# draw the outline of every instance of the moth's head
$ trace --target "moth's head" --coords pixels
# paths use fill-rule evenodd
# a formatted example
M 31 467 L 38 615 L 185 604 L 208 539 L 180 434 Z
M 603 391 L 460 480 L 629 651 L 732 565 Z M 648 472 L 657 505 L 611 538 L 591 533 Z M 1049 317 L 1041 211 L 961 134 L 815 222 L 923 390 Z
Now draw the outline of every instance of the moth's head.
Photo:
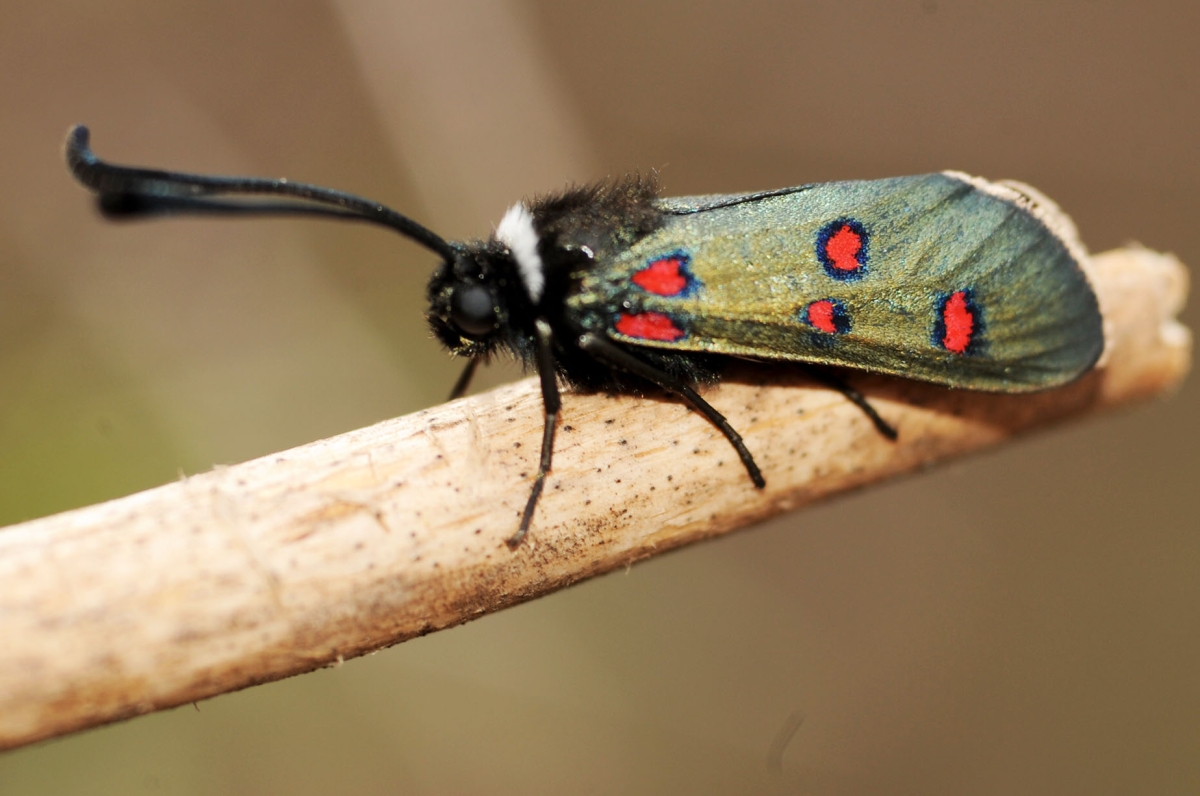
M 429 307 L 426 316 L 436 337 L 455 355 L 475 358 L 490 354 L 504 340 L 509 314 L 505 296 L 509 276 L 501 261 L 511 256 L 493 242 L 457 246 L 454 258 L 445 260 L 434 272 L 429 282 L 427 294 Z

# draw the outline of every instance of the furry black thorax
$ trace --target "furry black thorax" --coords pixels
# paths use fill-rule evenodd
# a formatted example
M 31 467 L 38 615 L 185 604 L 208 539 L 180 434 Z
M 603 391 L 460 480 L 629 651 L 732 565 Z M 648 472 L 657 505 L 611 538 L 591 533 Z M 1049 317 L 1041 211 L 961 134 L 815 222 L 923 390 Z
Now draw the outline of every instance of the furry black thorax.
M 611 258 L 662 226 L 666 215 L 658 206 L 659 188 L 654 176 L 631 175 L 624 178 L 572 188 L 560 193 L 537 198 L 527 203 L 538 237 L 538 251 L 544 267 L 545 289 L 536 305 L 525 287 L 512 253 L 495 239 L 458 244 L 455 259 L 443 262 L 434 272 L 428 286 L 428 320 L 435 337 L 454 355 L 487 360 L 506 349 L 529 370 L 537 370 L 536 322 L 540 317 L 553 329 L 556 373 L 566 383 L 583 389 L 641 392 L 651 385 L 600 362 L 580 349 L 575 341 L 583 329 L 566 313 L 566 300 L 589 270 L 604 268 Z M 718 358 L 693 353 L 654 352 L 643 348 L 638 355 L 670 374 L 691 383 L 709 383 L 717 378 Z M 491 293 L 495 326 L 485 334 L 468 334 L 455 322 L 453 305 L 457 292 L 479 285 Z

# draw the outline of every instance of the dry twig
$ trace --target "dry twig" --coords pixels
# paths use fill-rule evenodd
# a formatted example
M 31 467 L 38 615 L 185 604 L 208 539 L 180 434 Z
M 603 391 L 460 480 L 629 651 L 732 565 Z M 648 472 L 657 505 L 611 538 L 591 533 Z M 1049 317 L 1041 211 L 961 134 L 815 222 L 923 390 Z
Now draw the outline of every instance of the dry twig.
M 0 748 L 10 747 L 313 669 L 479 616 L 674 547 L 734 529 L 820 498 L 999 442 L 1024 429 L 1162 393 L 1179 383 L 1188 366 L 1191 336 L 1173 320 L 1186 295 L 1186 273 L 1176 260 L 1130 248 L 1095 258 L 1095 281 L 1110 328 L 1107 365 L 1062 390 L 1011 397 L 954 391 L 893 379 L 862 377 L 853 380 L 901 433 L 899 443 L 887 442 L 845 399 L 782 368 L 749 368 L 708 396 L 743 433 L 769 481 L 766 491 L 754 490 L 726 441 L 705 420 L 672 401 L 584 395 L 566 396 L 553 471 L 530 537 L 515 553 L 505 546 L 524 504 L 541 434 L 541 401 L 533 380 L 113 501 L 6 528 L 0 536 Z

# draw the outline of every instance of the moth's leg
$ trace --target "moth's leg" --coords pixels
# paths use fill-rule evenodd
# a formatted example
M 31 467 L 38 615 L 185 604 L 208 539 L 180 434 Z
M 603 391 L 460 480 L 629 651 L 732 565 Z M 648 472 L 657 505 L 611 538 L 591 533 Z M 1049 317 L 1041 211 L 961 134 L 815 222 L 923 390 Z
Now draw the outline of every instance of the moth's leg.
M 755 486 L 760 489 L 765 487 L 765 481 L 755 461 L 738 433 L 721 414 L 699 395 L 692 387 L 604 338 L 592 333 L 583 333 L 578 340 L 582 349 L 614 367 L 650 381 L 666 391 L 674 393 L 702 414 L 725 435 L 739 456 Z
M 546 476 L 551 467 L 557 417 L 561 407 L 561 402 L 557 383 L 552 330 L 548 322 L 540 318 L 536 321 L 537 343 L 537 367 L 540 380 L 545 413 L 544 430 L 539 468 L 517 532 L 505 542 L 512 550 L 517 547 L 528 532 L 535 508 L 543 490 Z
M 839 392 L 848 400 L 860 409 L 866 415 L 881 434 L 890 440 L 895 440 L 899 437 L 897 430 L 883 419 L 862 394 L 829 370 L 820 367 L 807 365 L 800 366 L 814 378 L 826 386 Z
M 463 396 L 469 387 L 480 361 L 480 357 L 471 357 L 469 361 L 453 387 L 448 400 L 453 400 Z

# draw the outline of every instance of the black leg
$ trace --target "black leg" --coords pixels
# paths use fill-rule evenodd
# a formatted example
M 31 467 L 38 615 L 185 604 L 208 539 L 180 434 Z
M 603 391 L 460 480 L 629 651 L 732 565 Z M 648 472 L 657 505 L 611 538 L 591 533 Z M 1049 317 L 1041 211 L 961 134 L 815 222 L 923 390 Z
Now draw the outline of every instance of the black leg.
M 804 365 L 804 369 L 817 380 L 826 386 L 839 392 L 848 400 L 864 412 L 881 434 L 890 440 L 895 440 L 899 437 L 897 430 L 883 419 L 863 395 L 840 378 L 828 370 L 820 367 Z
M 448 400 L 453 400 L 463 396 L 469 387 L 479 363 L 480 358 L 472 356 L 453 387 Z
M 765 481 L 755 461 L 738 433 L 719 412 L 708 403 L 689 385 L 639 358 L 604 338 L 591 333 L 585 333 L 579 337 L 579 344 L 582 349 L 615 367 L 645 379 L 665 390 L 676 394 L 702 414 L 725 435 L 739 456 L 755 486 L 760 489 L 765 487 Z
M 545 412 L 544 430 L 539 467 L 531 493 L 524 510 L 518 531 L 505 542 L 514 550 L 528 533 L 536 506 L 543 490 L 545 479 L 551 467 L 557 417 L 562 405 L 558 389 L 553 346 L 553 333 L 549 323 L 539 318 L 536 322 L 537 336 L 537 363 Z

